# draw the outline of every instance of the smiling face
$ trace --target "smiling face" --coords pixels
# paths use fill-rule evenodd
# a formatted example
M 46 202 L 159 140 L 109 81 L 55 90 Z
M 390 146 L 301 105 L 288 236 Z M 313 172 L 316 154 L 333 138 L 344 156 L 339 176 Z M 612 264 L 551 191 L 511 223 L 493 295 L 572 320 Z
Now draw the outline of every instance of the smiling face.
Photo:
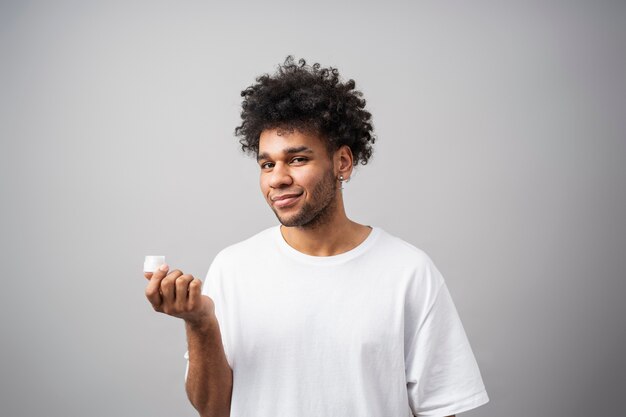
M 329 222 L 337 212 L 338 190 L 333 158 L 329 155 L 325 143 L 317 136 L 297 131 L 287 132 L 269 128 L 261 133 L 259 143 L 258 163 L 261 169 L 260 184 L 263 195 L 281 223 L 288 227 L 304 227 L 311 228 Z

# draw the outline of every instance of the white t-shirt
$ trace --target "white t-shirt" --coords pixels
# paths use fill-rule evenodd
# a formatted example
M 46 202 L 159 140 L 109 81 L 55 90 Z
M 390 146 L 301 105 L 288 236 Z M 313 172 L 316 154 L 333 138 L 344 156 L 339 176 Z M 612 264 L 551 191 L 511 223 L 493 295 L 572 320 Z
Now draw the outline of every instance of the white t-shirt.
M 428 256 L 421 250 L 375 226 L 364 242 L 352 250 L 335 256 L 321 257 L 306 255 L 289 246 L 282 236 L 279 225 L 265 230 L 244 241 L 226 248 L 215 257 L 203 285 L 203 293 L 213 299 L 228 362 L 233 371 L 231 417 L 376 417 L 445 416 L 473 409 L 489 401 L 476 361 L 443 277 Z

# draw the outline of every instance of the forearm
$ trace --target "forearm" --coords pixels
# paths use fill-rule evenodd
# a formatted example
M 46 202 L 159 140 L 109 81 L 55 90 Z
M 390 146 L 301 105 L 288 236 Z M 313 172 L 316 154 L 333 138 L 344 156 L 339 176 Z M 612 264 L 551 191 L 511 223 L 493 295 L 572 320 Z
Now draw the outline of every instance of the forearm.
M 233 377 L 224 352 L 219 324 L 216 318 L 213 314 L 210 319 L 203 325 L 193 325 L 186 323 L 186 328 L 189 356 L 189 366 L 186 384 L 186 389 L 189 400 L 202 417 L 228 417 L 230 410 Z

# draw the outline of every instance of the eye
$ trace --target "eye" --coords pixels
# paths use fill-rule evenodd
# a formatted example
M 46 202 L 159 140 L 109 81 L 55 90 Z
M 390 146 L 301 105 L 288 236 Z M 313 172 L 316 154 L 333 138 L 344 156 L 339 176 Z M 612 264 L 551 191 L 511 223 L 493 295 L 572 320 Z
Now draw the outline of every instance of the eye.
M 305 157 L 294 157 L 291 161 L 292 163 L 296 163 L 297 164 L 306 162 L 308 159 Z
M 267 169 L 272 168 L 274 164 L 271 162 L 265 162 L 260 165 L 261 169 Z

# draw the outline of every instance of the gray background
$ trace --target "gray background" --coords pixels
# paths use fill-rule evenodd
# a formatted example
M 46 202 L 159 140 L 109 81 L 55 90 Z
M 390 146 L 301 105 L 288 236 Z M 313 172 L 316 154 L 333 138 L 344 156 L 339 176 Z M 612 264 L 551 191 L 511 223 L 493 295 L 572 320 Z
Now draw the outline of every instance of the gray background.
M 626 110 L 626 8 L 624 2 L 328 2 L 164 2 L 19 2 L 0 4 L 1 266 L 0 415 L 5 416 L 195 416 L 183 387 L 186 344 L 182 322 L 153 312 L 144 297 L 143 256 L 163 253 L 172 266 L 203 279 L 216 251 L 277 222 L 258 190 L 258 167 L 240 152 L 232 131 L 239 122 L 240 91 L 265 72 L 272 72 L 287 54 L 338 67 L 345 78 L 354 78 L 367 99 L 379 139 L 371 165 L 360 168 L 345 191 L 348 216 L 361 223 L 377 225 L 427 251 L 445 276 L 480 366 L 492 402 L 464 416 L 624 416 L 625 373 L 626 214 Z

